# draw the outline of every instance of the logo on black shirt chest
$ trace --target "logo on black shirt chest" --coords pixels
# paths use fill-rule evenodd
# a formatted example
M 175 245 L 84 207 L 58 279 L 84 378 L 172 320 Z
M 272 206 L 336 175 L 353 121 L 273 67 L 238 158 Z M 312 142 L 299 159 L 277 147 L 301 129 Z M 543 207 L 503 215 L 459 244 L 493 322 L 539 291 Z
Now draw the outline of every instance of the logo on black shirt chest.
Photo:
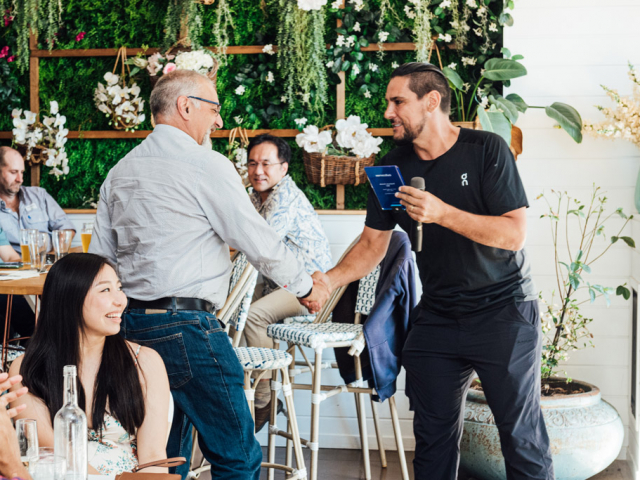
M 468 186 L 467 173 L 463 173 L 461 176 L 462 182 L 461 181 L 462 186 Z

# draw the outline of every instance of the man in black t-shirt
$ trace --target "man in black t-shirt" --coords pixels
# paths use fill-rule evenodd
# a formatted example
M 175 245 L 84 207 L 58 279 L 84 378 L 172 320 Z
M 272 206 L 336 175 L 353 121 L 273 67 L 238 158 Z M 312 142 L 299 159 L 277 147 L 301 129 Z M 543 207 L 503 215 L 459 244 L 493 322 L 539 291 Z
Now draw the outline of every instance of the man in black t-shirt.
M 397 195 L 407 210 L 382 210 L 372 190 L 369 195 L 365 228 L 359 241 L 344 259 L 323 278 L 329 288 L 334 289 L 366 275 L 383 259 L 396 224 L 409 233 L 415 221 L 424 223 L 422 250 L 416 256 L 423 292 L 420 303 L 411 314 L 411 328 L 402 353 L 402 361 L 407 373 L 407 392 L 414 412 L 414 433 L 416 438 L 415 479 L 456 480 L 459 461 L 459 443 L 462 435 L 464 400 L 475 370 L 479 377 L 499 430 L 508 479 L 554 479 L 548 437 L 540 409 L 540 380 L 541 334 L 537 298 L 525 249 L 527 199 L 512 155 L 504 140 L 492 133 L 454 127 L 449 120 L 450 88 L 442 72 L 431 64 L 409 62 L 394 71 L 386 93 L 388 106 L 384 116 L 393 123 L 394 140 L 400 145 L 381 160 L 381 165 L 397 165 L 407 183 L 416 176 L 425 179 L 425 192 L 406 186 Z

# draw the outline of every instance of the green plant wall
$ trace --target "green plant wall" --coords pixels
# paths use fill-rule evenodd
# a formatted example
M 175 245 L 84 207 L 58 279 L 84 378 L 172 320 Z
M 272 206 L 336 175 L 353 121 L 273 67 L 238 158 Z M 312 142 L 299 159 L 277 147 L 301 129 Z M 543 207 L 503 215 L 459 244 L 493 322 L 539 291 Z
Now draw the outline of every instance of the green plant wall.
M 282 101 L 283 83 L 277 76 L 277 55 L 262 54 L 256 55 L 228 55 L 219 72 L 218 91 L 222 106 L 221 114 L 227 129 L 241 125 L 249 129 L 297 128 L 296 119 L 307 118 L 307 124 L 323 125 L 335 123 L 337 74 L 328 66 L 329 83 L 328 102 L 321 111 L 311 112 L 300 101 L 290 105 Z M 63 0 L 62 27 L 55 38 L 54 47 L 63 49 L 162 46 L 165 41 L 163 31 L 168 0 Z M 97 110 L 93 102 L 93 91 L 106 72 L 113 69 L 115 57 L 97 57 L 93 58 L 43 58 L 40 63 L 40 90 L 41 110 L 47 113 L 49 101 L 56 100 L 70 130 L 107 130 L 111 128 L 106 117 Z M 43 167 L 41 183 L 64 208 L 88 208 L 96 201 L 100 186 L 111 167 L 140 141 L 132 140 L 90 140 L 79 138 L 67 142 L 70 172 L 67 176 L 56 179 Z M 326 17 L 327 62 L 331 61 L 340 31 L 335 28 L 338 17 L 343 18 L 345 33 L 357 35 L 360 45 L 375 43 L 380 26 L 390 35 L 387 41 L 412 41 L 412 20 L 405 12 L 406 1 L 398 0 L 364 0 L 364 9 L 356 10 L 357 1 L 348 2 L 346 11 L 333 10 L 329 0 Z M 416 52 L 394 52 L 381 56 L 376 52 L 354 52 L 363 71 L 360 76 L 347 71 L 346 94 L 346 113 L 358 115 L 371 127 L 389 127 L 383 115 L 386 107 L 384 96 L 393 65 L 416 60 Z M 278 23 L 278 0 L 227 0 L 234 25 L 229 31 L 230 45 L 253 45 L 276 44 Z M 0 131 L 12 129 L 11 108 L 29 108 L 28 72 L 21 73 L 14 62 L 0 57 L 0 99 L 7 97 L 0 108 Z M 304 173 L 300 148 L 290 139 L 294 155 L 289 172 L 317 209 L 333 209 L 336 203 L 334 186 L 322 187 L 309 184 Z M 475 75 L 481 66 L 463 66 L 458 60 L 464 55 L 479 57 L 480 43 L 472 37 L 465 51 L 440 48 L 444 65 L 458 61 L 460 73 Z M 203 32 L 199 40 L 202 45 L 213 46 L 216 24 L 216 3 L 201 7 Z M 365 207 L 368 185 L 346 187 L 346 209 L 360 209 Z M 433 2 L 434 13 L 431 22 L 434 36 L 449 31 L 450 19 L 446 11 L 438 7 L 443 0 Z M 14 49 L 16 22 L 0 22 L 0 49 L 6 45 Z M 146 71 L 135 77 L 146 103 L 145 112 L 149 119 L 148 100 L 151 88 Z M 483 0 L 487 7 L 495 13 L 503 10 L 503 0 Z M 213 148 L 225 154 L 227 141 L 215 140 Z M 501 31 L 495 34 L 496 41 L 488 55 L 497 55 Z M 390 139 L 385 139 L 379 157 L 394 147 Z M 394 8 L 380 17 L 381 2 Z M 275 73 L 276 81 L 271 83 L 266 79 L 269 72 Z M 140 128 L 152 129 L 148 119 Z M 240 86 L 245 87 L 242 95 L 235 93 Z M 39 48 L 48 48 L 44 41 Z M 435 56 L 430 61 L 437 63 Z

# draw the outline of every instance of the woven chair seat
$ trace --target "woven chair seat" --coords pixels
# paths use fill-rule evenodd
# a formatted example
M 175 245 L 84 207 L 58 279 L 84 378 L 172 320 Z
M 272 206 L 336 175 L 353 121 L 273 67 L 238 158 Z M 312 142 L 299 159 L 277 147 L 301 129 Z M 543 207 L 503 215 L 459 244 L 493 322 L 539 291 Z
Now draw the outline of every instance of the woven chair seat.
M 355 340 L 362 331 L 362 325 L 326 322 L 319 324 L 273 324 L 268 326 L 267 331 L 268 336 L 278 341 L 282 341 L 312 348 L 325 348 L 327 343 L 349 341 Z
M 284 368 L 291 364 L 292 360 L 292 356 L 286 352 L 267 348 L 245 347 L 236 347 L 234 350 L 244 370 L 271 370 Z

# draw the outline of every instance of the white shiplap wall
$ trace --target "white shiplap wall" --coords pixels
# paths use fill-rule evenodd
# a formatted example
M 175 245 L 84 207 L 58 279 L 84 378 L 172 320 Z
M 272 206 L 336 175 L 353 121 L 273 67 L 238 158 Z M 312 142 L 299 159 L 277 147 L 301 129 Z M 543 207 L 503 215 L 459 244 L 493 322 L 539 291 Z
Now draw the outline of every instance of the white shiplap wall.
M 628 94 L 631 90 L 626 74 L 628 61 L 640 65 L 640 32 L 636 29 L 640 16 L 640 0 L 518 0 L 514 14 L 515 26 L 505 30 L 505 45 L 514 54 L 522 54 L 529 73 L 526 77 L 514 80 L 511 91 L 517 92 L 531 105 L 548 105 L 555 101 L 563 101 L 576 107 L 585 119 L 600 119 L 594 104 L 606 104 L 607 100 L 599 86 L 604 84 Z M 575 144 L 566 133 L 553 128 L 553 122 L 540 110 L 531 110 L 517 122 L 524 133 L 524 152 L 520 157 L 518 165 L 530 202 L 527 248 L 531 258 L 537 287 L 544 292 L 550 292 L 555 282 L 552 259 L 553 252 L 547 222 L 539 217 L 545 208 L 541 201 L 534 201 L 538 194 L 553 189 L 562 190 L 586 200 L 594 182 L 607 191 L 610 207 L 624 207 L 628 212 L 632 209 L 635 180 L 638 173 L 638 150 L 630 144 L 586 138 L 581 145 Z M 595 318 L 590 331 L 594 332 L 596 349 L 574 352 L 566 368 L 571 376 L 599 385 L 605 399 L 618 408 L 626 428 L 630 425 L 629 402 L 631 304 L 616 298 L 608 309 L 601 304 L 585 307 L 584 314 Z M 323 402 L 320 445 L 336 448 L 359 448 L 359 439 L 353 396 L 342 394 Z M 634 276 L 636 285 L 640 280 L 640 253 L 633 252 L 621 245 L 615 245 L 606 258 L 594 266 L 590 282 L 614 285 L 628 281 Z M 334 259 L 338 258 L 354 237 L 361 232 L 365 216 L 322 215 L 322 221 L 331 242 Z M 406 450 L 413 450 L 412 417 L 404 391 L 404 373 L 399 379 L 397 399 Z M 310 396 L 309 392 L 296 392 L 296 407 L 302 435 L 309 437 Z M 619 458 L 626 458 L 629 444 L 629 458 L 638 466 L 637 435 L 634 429 L 626 439 Z M 386 447 L 395 449 L 387 405 L 380 408 Z M 369 430 L 371 448 L 377 448 L 370 419 Z M 326 381 L 341 381 L 335 372 L 324 377 Z M 634 224 L 634 232 L 640 244 L 640 224 Z M 81 216 L 73 216 L 78 223 L 87 220 Z M 266 436 L 261 433 L 260 440 L 265 443 Z M 331 359 L 331 352 L 326 352 L 326 359 Z
M 617 89 L 623 94 L 631 94 L 631 85 L 627 75 L 627 61 L 640 66 L 640 33 L 636 28 L 640 15 L 640 0 L 518 0 L 514 14 L 515 26 L 505 30 L 504 44 L 514 54 L 522 54 L 529 73 L 526 77 L 514 80 L 510 91 L 519 93 L 530 105 L 548 105 L 555 101 L 566 102 L 578 109 L 586 121 L 603 119 L 593 105 L 610 105 L 600 84 Z M 531 255 L 536 283 L 539 289 L 548 294 L 554 285 L 551 239 L 546 219 L 537 218 L 544 208 L 542 201 L 533 200 L 541 191 L 565 190 L 574 196 L 586 200 L 594 183 L 606 190 L 610 208 L 624 207 L 627 212 L 635 213 L 633 206 L 633 193 L 639 165 L 639 150 L 629 143 L 608 141 L 586 137 L 581 145 L 577 145 L 563 132 L 552 128 L 553 123 L 540 109 L 527 112 L 517 123 L 524 133 L 524 153 L 517 162 L 532 206 L 528 213 L 529 229 L 527 248 Z M 594 318 L 591 329 L 596 348 L 573 352 L 565 368 L 571 376 L 598 385 L 605 399 L 617 408 L 625 425 L 627 435 L 619 458 L 629 458 L 637 465 L 637 435 L 628 428 L 631 422 L 629 412 L 631 341 L 631 302 L 626 302 L 617 297 L 607 309 L 601 302 L 584 308 L 584 315 Z M 629 281 L 633 272 L 640 279 L 640 256 L 623 245 L 617 245 L 596 264 L 588 281 L 613 286 Z M 622 224 L 616 220 L 609 229 L 610 236 Z

